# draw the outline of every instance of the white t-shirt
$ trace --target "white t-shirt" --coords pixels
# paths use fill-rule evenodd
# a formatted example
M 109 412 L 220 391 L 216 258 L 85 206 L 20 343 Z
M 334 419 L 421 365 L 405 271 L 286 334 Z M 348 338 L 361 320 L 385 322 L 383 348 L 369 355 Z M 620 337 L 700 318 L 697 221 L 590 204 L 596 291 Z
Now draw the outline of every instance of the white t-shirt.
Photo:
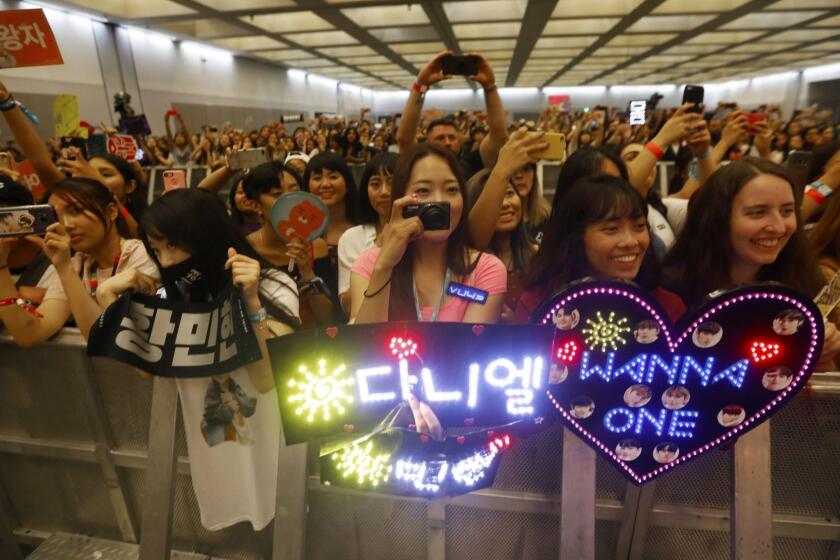
M 375 246 L 376 230 L 375 226 L 370 224 L 364 224 L 356 226 L 350 228 L 343 233 L 339 240 L 338 247 L 339 269 L 338 289 L 339 295 L 347 292 L 350 288 L 350 273 L 353 265 L 359 255 Z
M 668 211 L 667 214 L 667 219 L 676 235 L 679 235 L 683 228 L 685 223 L 689 200 L 679 198 L 670 197 L 662 199 Z
M 652 232 L 664 245 L 666 250 L 670 248 L 675 241 L 675 236 L 674 232 L 665 216 L 653 207 L 648 204 L 648 222 Z
M 176 380 L 180 398 L 190 461 L 192 482 L 199 506 L 202 525 L 209 530 L 219 530 L 242 521 L 249 521 L 255 530 L 260 530 L 272 520 L 275 514 L 278 451 L 280 443 L 280 418 L 276 388 L 260 395 L 244 366 L 228 374 L 201 378 L 180 378 Z M 274 304 L 282 304 L 291 313 L 298 315 L 297 291 L 277 289 L 276 282 L 286 283 L 282 275 L 267 286 L 265 277 L 261 282 L 260 292 L 270 291 Z

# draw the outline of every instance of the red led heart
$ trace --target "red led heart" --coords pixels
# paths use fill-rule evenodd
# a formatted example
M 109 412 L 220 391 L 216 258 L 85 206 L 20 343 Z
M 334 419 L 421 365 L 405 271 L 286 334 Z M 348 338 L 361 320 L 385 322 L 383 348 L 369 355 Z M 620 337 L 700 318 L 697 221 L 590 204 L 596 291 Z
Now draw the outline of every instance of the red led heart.
M 423 443 L 427 443 L 429 440 L 429 436 L 425 434 L 421 434 L 420 437 L 421 442 Z
M 572 364 L 576 360 L 578 352 L 578 344 L 573 340 L 567 340 L 560 348 L 557 353 L 557 357 L 563 364 Z
M 338 331 L 338 327 L 328 327 L 326 330 L 326 334 L 331 338 L 333 338 L 337 335 Z
M 759 363 L 768 360 L 780 354 L 780 345 L 776 343 L 766 343 L 762 341 L 755 341 L 751 343 L 750 352 L 754 363 Z
M 465 438 L 462 434 L 462 436 L 458 436 L 456 439 L 457 443 L 463 445 L 465 441 Z
M 485 330 L 484 325 L 477 324 L 472 326 L 472 331 L 476 336 L 480 336 L 484 331 Z

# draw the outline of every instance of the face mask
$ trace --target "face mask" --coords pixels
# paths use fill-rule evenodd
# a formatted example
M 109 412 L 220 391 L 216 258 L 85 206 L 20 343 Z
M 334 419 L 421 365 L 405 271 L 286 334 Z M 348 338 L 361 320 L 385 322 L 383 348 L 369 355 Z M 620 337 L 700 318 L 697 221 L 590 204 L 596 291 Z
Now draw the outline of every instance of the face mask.
M 184 291 L 192 292 L 196 290 L 200 290 L 203 284 L 203 275 L 198 269 L 198 264 L 195 256 L 191 256 L 180 263 L 161 269 L 161 276 L 166 283 L 173 283 L 180 289 Z

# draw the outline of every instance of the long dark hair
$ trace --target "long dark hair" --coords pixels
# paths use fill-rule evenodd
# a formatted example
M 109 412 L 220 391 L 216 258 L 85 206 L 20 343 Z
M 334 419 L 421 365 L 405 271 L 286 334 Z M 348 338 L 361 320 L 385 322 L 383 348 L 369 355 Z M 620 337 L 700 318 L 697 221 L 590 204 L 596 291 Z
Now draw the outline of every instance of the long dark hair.
M 690 305 L 698 304 L 709 292 L 731 286 L 730 274 L 732 255 L 730 224 L 734 198 L 746 183 L 761 174 L 770 174 L 784 179 L 790 186 L 798 208 L 800 200 L 793 186 L 793 181 L 784 167 L 775 163 L 751 157 L 745 157 L 720 168 L 708 178 L 702 189 L 698 190 L 690 200 L 684 228 L 665 258 L 664 267 L 666 287 L 676 292 Z M 797 228 L 774 262 L 760 268 L 758 281 L 778 281 L 813 297 L 821 284 L 803 233 L 801 219 L 797 210 Z
M 63 179 L 53 186 L 50 192 L 50 196 L 54 195 L 59 197 L 67 203 L 75 205 L 92 214 L 104 225 L 107 234 L 114 225 L 120 236 L 127 239 L 131 237 L 128 225 L 124 217 L 118 213 L 116 219 L 112 221 L 108 215 L 108 205 L 118 203 L 115 194 L 97 180 L 80 177 Z
M 411 173 L 416 163 L 427 157 L 436 157 L 443 159 L 456 179 L 464 202 L 464 210 L 460 220 L 447 241 L 446 259 L 448 268 L 457 276 L 463 278 L 473 271 L 477 263 L 470 260 L 469 235 L 467 221 L 468 211 L 466 187 L 458 161 L 450 151 L 424 142 L 418 144 L 401 154 L 394 172 L 392 187 L 392 201 L 404 197 L 408 189 Z M 415 300 L 412 288 L 413 268 L 413 244 L 409 244 L 401 260 L 393 269 L 389 303 L 389 320 L 416 320 Z
M 603 166 L 606 161 L 611 161 L 618 169 L 623 179 L 629 179 L 625 163 L 614 153 L 590 147 L 584 147 L 577 150 L 569 157 L 563 165 L 557 183 L 552 208 L 552 214 L 555 212 L 565 194 L 581 179 L 602 173 Z
M 398 154 L 387 152 L 381 152 L 374 157 L 366 165 L 362 175 L 357 193 L 356 205 L 358 218 L 360 224 L 370 224 L 375 225 L 379 223 L 379 219 L 378 215 L 371 204 L 368 193 L 368 186 L 370 181 L 373 176 L 381 174 L 393 176 L 396 165 L 399 158 Z
M 148 185 L 144 178 L 132 165 L 132 164 L 123 158 L 113 154 L 105 153 L 91 157 L 91 160 L 99 158 L 104 160 L 113 165 L 121 175 L 127 187 L 133 181 L 136 185 L 133 191 L 127 194 L 124 206 L 135 219 L 139 221 L 148 205 L 147 199 L 148 193 Z
M 338 172 L 344 179 L 346 188 L 346 192 L 344 201 L 346 218 L 354 225 L 359 223 L 358 218 L 356 205 L 357 195 L 357 189 L 355 181 L 351 172 L 345 160 L 339 155 L 333 152 L 324 152 L 318 154 L 311 159 L 307 165 L 303 178 L 302 190 L 309 192 L 309 186 L 311 174 L 321 172 L 325 169 Z
M 636 219 L 647 217 L 647 205 L 639 193 L 625 179 L 603 174 L 582 178 L 568 189 L 563 199 L 563 204 L 556 206 L 544 231 L 544 236 L 538 251 L 531 260 L 531 267 L 525 282 L 527 288 L 543 288 L 547 293 L 551 294 L 563 288 L 570 283 L 590 275 L 591 271 L 586 254 L 584 238 L 586 227 L 593 223 L 614 217 Z M 656 259 L 648 247 L 635 281 L 647 289 L 657 288 L 659 276 Z
M 529 235 L 525 220 L 526 204 L 513 185 L 509 182 L 508 186 L 520 200 L 522 215 L 517 227 L 507 234 L 510 238 L 510 244 L 515 274 L 521 278 L 527 273 L 533 253 L 534 240 Z M 475 204 L 490 175 L 493 170 L 485 168 L 473 175 L 467 182 L 467 189 L 469 196 L 469 209 Z M 501 243 L 500 234 L 496 232 L 492 237 L 489 244 L 490 249 L 495 255 L 499 256 Z M 540 196 L 532 190 L 531 193 L 535 196 Z
M 235 196 L 236 198 L 236 191 L 240 182 L 244 179 L 244 172 L 238 171 L 233 176 L 230 183 L 231 187 L 228 196 L 228 209 L 230 217 L 234 225 L 237 229 L 241 229 L 245 223 L 245 217 L 236 205 Z
M 230 274 L 225 268 L 229 247 L 233 247 L 237 252 L 262 261 L 229 219 L 223 203 L 216 195 L 204 189 L 178 189 L 169 192 L 157 199 L 147 210 L 143 218 L 140 231 L 140 238 L 146 246 L 147 251 L 158 267 L 162 268 L 149 242 L 150 238 L 165 240 L 169 243 L 190 253 L 197 260 L 196 264 L 204 279 L 210 296 L 215 298 L 230 282 Z M 178 300 L 181 296 L 175 285 L 165 285 L 167 296 Z

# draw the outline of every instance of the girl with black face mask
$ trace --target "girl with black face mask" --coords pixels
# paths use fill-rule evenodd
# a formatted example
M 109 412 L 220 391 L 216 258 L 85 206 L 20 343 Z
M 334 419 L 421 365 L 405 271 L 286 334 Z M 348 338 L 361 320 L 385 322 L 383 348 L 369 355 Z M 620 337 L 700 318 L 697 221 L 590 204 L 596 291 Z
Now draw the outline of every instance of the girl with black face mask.
M 176 379 L 189 451 L 192 478 L 204 526 L 212 531 L 249 519 L 255 531 L 263 528 L 273 517 L 280 421 L 276 393 L 265 340 L 272 335 L 289 333 L 299 324 L 297 291 L 294 281 L 285 273 L 265 266 L 265 261 L 256 255 L 229 219 L 223 203 L 217 196 L 202 189 L 181 189 L 166 194 L 149 207 L 142 222 L 141 238 L 159 269 L 164 290 L 158 290 L 156 280 L 141 273 L 118 275 L 101 287 L 111 301 L 126 288 L 148 293 L 164 292 L 167 299 L 202 303 L 217 299 L 231 283 L 241 290 L 246 312 L 253 324 L 262 354 L 261 360 L 227 373 L 209 377 Z

